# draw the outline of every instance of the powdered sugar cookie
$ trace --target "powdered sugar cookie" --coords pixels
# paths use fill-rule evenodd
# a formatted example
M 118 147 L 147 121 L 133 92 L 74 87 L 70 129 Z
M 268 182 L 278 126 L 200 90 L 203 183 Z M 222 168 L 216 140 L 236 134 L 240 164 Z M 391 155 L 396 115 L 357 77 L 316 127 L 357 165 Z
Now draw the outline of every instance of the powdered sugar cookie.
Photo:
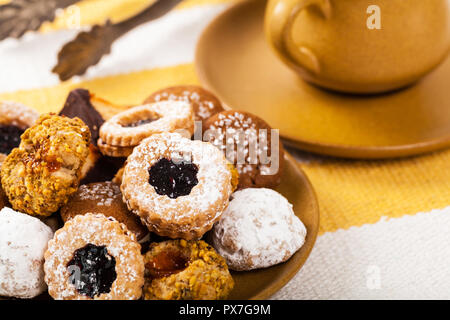
M 179 130 L 186 130 L 192 135 L 194 127 L 194 115 L 192 106 L 188 102 L 169 101 L 161 102 L 134 107 L 118 114 L 104 123 L 100 130 L 100 138 L 104 144 L 116 147 L 132 147 L 137 145 L 144 139 L 154 134 L 165 132 L 173 132 Z
M 122 199 L 122 194 L 119 185 L 111 182 L 99 182 L 85 185 L 81 185 L 77 192 L 73 194 L 66 205 L 60 209 L 62 219 L 65 222 L 78 215 L 82 215 L 88 213 L 100 213 L 106 216 L 115 218 L 117 221 L 126 225 L 129 231 L 133 232 L 136 236 L 138 240 L 141 240 L 144 236 L 148 234 L 148 230 L 142 225 L 140 220 L 136 215 L 129 211 Z
M 304 243 L 307 231 L 304 225 L 294 213 L 291 204 L 280 194 L 273 190 L 264 188 L 249 188 L 234 193 L 231 201 L 219 222 L 214 226 L 211 238 L 214 248 L 225 258 L 230 269 L 239 271 L 270 267 L 288 260 Z
M 223 154 L 211 144 L 200 141 L 193 141 L 175 133 L 165 133 L 151 136 L 134 149 L 125 166 L 121 188 L 124 198 L 130 210 L 137 214 L 148 228 L 159 235 L 189 240 L 199 238 L 219 219 L 224 209 L 227 205 L 232 191 L 232 175 L 228 167 L 228 163 Z
M 122 224 L 113 219 L 100 214 L 87 214 L 77 216 L 67 222 L 64 227 L 56 232 L 54 238 L 48 243 L 48 249 L 45 253 L 45 280 L 48 286 L 49 293 L 54 299 L 63 300 L 130 300 L 139 299 L 142 294 L 142 287 L 144 283 L 144 262 L 140 252 L 141 248 L 134 235 Z
M 163 89 L 154 93 L 143 102 L 146 103 L 150 103 L 162 101 L 185 101 L 191 103 L 194 109 L 195 117 L 195 121 L 204 121 L 213 115 L 224 110 L 224 109 L 221 103 L 213 94 L 199 86 L 189 85 L 183 86 L 176 86 Z
M 32 298 L 37 296 L 44 292 L 47 287 L 44 281 L 44 273 L 43 269 L 44 259 L 44 252 L 46 251 L 48 242 L 53 236 L 52 230 L 46 225 L 38 219 L 25 214 L 14 211 L 8 208 L 3 208 L 0 212 L 0 296 L 14 297 L 19 298 Z

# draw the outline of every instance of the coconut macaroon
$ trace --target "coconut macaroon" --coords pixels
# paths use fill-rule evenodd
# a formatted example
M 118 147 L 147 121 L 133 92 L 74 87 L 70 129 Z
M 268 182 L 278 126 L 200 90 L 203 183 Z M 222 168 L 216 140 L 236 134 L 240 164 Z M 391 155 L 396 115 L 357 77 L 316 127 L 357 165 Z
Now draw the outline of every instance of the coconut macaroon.
M 89 128 L 78 118 L 71 119 L 49 114 L 40 117 L 36 124 L 24 132 L 20 145 L 11 152 L 2 164 L 1 177 L 2 186 L 11 204 L 14 209 L 31 215 L 48 216 L 57 211 L 77 189 L 81 178 L 81 172 L 89 154 L 90 134 Z

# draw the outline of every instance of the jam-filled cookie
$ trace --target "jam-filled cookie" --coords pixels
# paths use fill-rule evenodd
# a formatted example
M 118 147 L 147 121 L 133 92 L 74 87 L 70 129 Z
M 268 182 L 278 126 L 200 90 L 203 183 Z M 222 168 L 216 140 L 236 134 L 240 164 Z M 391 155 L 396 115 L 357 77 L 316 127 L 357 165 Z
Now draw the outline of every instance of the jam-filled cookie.
M 73 194 L 67 204 L 61 208 L 60 212 L 64 223 L 78 215 L 83 215 L 87 213 L 100 213 L 106 216 L 115 218 L 117 221 L 126 225 L 129 231 L 133 232 L 139 241 L 148 234 L 148 230 L 142 224 L 140 220 L 136 215 L 129 211 L 126 205 L 123 201 L 119 185 L 111 182 L 99 182 L 85 185 L 81 185 L 77 192 Z
M 203 122 L 211 116 L 224 110 L 224 109 L 220 101 L 210 92 L 198 86 L 190 85 L 186 85 L 184 86 L 176 86 L 163 89 L 156 92 L 147 98 L 144 103 L 150 103 L 162 101 L 185 101 L 193 105 L 195 116 L 195 120 Z
M 249 188 L 233 193 L 231 201 L 220 221 L 216 223 L 211 234 L 212 243 L 217 252 L 224 257 L 230 269 L 238 271 L 269 267 L 287 260 L 298 250 L 303 246 L 307 232 L 305 226 L 294 213 L 291 204 L 280 194 L 273 190 L 264 188 Z
M 142 294 L 142 287 L 144 283 L 144 265 L 143 258 L 140 252 L 141 248 L 137 242 L 133 233 L 127 230 L 126 226 L 113 219 L 100 214 L 88 214 L 77 216 L 67 222 L 64 227 L 56 232 L 54 238 L 49 242 L 45 257 L 44 271 L 49 294 L 55 299 L 62 300 L 132 300 L 139 299 Z
M 35 111 L 21 104 L 13 102 L 0 102 L 0 164 L 13 149 L 19 146 L 21 136 L 25 130 L 33 125 L 39 117 L 39 114 Z
M 90 135 L 88 127 L 78 118 L 71 119 L 50 114 L 41 116 L 35 125 L 26 130 L 22 136 L 22 140 L 19 147 L 14 149 L 2 164 L 1 177 L 2 186 L 11 204 L 15 210 L 33 215 L 48 216 L 55 212 L 66 203 L 70 195 L 77 190 L 81 176 L 81 172 L 89 153 Z
M 239 189 L 251 187 L 276 187 L 281 181 L 281 177 L 284 164 L 284 150 L 277 131 L 272 129 L 265 121 L 254 115 L 245 112 L 237 111 L 223 111 L 213 116 L 206 121 L 204 130 L 204 140 L 212 143 L 225 153 L 229 161 L 235 165 L 239 173 Z
M 105 154 L 112 156 L 120 153 L 120 156 L 125 156 L 144 139 L 154 134 L 165 132 L 174 132 L 184 130 L 188 136 L 192 135 L 194 128 L 194 115 L 192 106 L 188 102 L 168 101 L 164 101 L 135 107 L 122 112 L 113 117 L 104 123 L 100 130 L 99 148 Z
M 232 174 L 228 167 L 228 163 L 223 154 L 211 144 L 200 141 L 193 141 L 175 133 L 156 134 L 145 140 L 136 148 L 128 159 L 124 170 L 123 179 L 121 187 L 124 198 L 130 210 L 137 214 L 148 228 L 159 235 L 174 238 L 182 238 L 188 240 L 200 238 L 206 231 L 210 230 L 228 204 L 232 189 Z
M 225 299 L 233 288 L 234 283 L 224 259 L 210 246 L 206 242 L 202 241 L 171 240 L 159 243 L 151 243 L 149 251 L 144 255 L 145 267 L 145 275 L 144 298 L 147 300 L 214 300 Z
M 38 219 L 25 214 L 14 211 L 8 208 L 3 208 L 0 213 L 0 296 L 23 298 L 32 298 L 37 296 L 45 291 L 47 287 L 44 281 L 43 267 L 44 261 L 44 254 L 47 248 L 47 243 L 53 236 L 52 230 L 46 225 Z

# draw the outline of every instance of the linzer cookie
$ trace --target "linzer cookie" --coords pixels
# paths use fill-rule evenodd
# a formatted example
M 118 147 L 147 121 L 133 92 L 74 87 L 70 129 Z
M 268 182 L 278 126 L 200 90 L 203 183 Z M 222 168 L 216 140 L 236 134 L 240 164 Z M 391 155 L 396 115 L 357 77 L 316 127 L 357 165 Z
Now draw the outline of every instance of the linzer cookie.
M 39 117 L 38 113 L 28 107 L 18 103 L 12 102 L 0 102 L 0 164 L 13 149 L 19 146 L 21 136 L 25 130 L 33 125 Z
M 104 120 L 100 113 L 95 109 L 90 100 L 91 99 L 91 95 L 88 90 L 82 89 L 77 89 L 70 92 L 63 108 L 58 115 L 65 116 L 71 118 L 77 117 L 83 121 L 89 128 L 91 133 L 91 139 L 93 144 L 97 146 L 97 141 L 99 137 L 99 129 L 104 124 Z
M 129 109 L 118 114 L 104 123 L 100 130 L 99 148 L 105 154 L 111 156 L 128 156 L 134 147 L 138 145 L 143 139 L 155 134 L 165 132 L 186 131 L 187 135 L 192 135 L 194 128 L 194 115 L 192 107 L 189 103 L 176 101 L 167 101 L 139 106 Z
M 124 198 L 130 210 L 137 214 L 148 228 L 159 235 L 174 238 L 182 238 L 188 240 L 201 238 L 221 216 L 223 211 L 228 204 L 232 189 L 232 174 L 228 167 L 228 163 L 223 154 L 211 144 L 200 141 L 193 141 L 175 133 L 164 133 L 151 136 L 146 139 L 136 148 L 128 159 L 124 170 L 121 188 Z
M 204 140 L 212 143 L 226 154 L 228 160 L 235 165 L 239 173 L 239 189 L 251 187 L 275 187 L 280 183 L 284 162 L 284 150 L 278 135 L 278 131 L 272 131 L 272 128 L 263 120 L 256 116 L 249 113 L 238 111 L 223 111 L 208 119 L 205 124 L 204 131 Z
M 144 262 L 140 251 L 141 247 L 136 241 L 134 234 L 127 230 L 126 226 L 111 218 L 107 218 L 101 214 L 87 214 L 77 216 L 67 222 L 64 227 L 56 232 L 54 238 L 48 242 L 48 249 L 45 253 L 44 271 L 49 293 L 54 299 L 63 300 L 132 300 L 139 299 L 142 294 L 142 287 L 144 283 Z
M 195 118 L 196 121 L 204 121 L 213 115 L 224 110 L 224 109 L 221 103 L 213 94 L 199 86 L 189 85 L 183 86 L 176 86 L 163 89 L 156 92 L 146 99 L 144 103 L 150 103 L 162 101 L 185 101 L 191 104 L 194 108 Z

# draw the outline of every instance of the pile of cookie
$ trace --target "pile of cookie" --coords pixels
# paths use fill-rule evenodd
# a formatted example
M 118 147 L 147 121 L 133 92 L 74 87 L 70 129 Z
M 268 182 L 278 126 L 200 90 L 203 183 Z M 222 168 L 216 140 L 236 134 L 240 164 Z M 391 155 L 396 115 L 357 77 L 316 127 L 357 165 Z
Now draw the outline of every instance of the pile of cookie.
M 217 98 L 203 88 L 195 86 L 178 86 L 164 89 L 153 94 L 140 105 L 127 108 L 118 107 L 96 97 L 83 88 L 72 91 L 60 113 L 40 115 L 28 107 L 12 102 L 0 102 L 0 297 L 33 298 L 47 292 L 53 299 L 166 299 L 225 299 L 234 288 L 232 273 L 269 267 L 286 261 L 304 244 L 306 228 L 293 212 L 292 205 L 280 194 L 272 189 L 280 183 L 284 164 L 284 151 L 278 136 L 264 120 L 245 112 L 226 111 Z

